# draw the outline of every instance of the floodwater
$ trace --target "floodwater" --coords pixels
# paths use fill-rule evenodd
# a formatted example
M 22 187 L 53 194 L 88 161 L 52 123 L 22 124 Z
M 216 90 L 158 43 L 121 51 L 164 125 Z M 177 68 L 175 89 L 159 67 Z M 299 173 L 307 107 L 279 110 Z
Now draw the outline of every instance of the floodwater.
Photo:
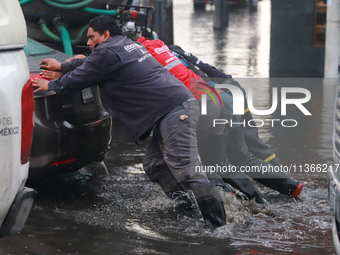
M 227 214 L 228 225 L 214 229 L 204 227 L 203 222 L 188 218 L 176 211 L 174 202 L 168 199 L 157 185 L 150 182 L 143 171 L 141 163 L 147 141 L 137 145 L 133 144 L 122 127 L 114 120 L 112 144 L 109 154 L 105 161 L 109 176 L 101 164 L 93 164 L 76 173 L 60 177 L 42 187 L 23 231 L 0 240 L 0 254 L 161 254 L 334 254 L 331 232 L 331 216 L 327 200 L 327 183 L 326 174 L 292 172 L 290 176 L 304 183 L 303 192 L 296 201 L 262 186 L 258 186 L 269 206 L 264 207 L 245 201 L 238 201 L 231 195 L 223 195 Z M 311 91 L 312 99 L 305 105 L 313 116 L 305 116 L 296 107 L 288 108 L 286 116 L 281 116 L 279 109 L 269 116 L 255 118 L 260 119 L 295 119 L 298 123 L 297 127 L 285 128 L 280 123 L 273 128 L 267 124 L 259 129 L 260 135 L 274 150 L 282 165 L 332 164 L 331 132 L 335 85 L 324 85 L 324 81 L 315 79 L 309 80 L 268 80 L 269 52 L 270 2 L 266 0 L 259 1 L 258 11 L 252 13 L 247 9 L 231 10 L 228 29 L 223 33 L 213 31 L 212 25 L 213 11 L 208 7 L 205 13 L 194 13 L 191 0 L 174 0 L 175 42 L 204 60 L 233 75 L 245 88 L 252 87 L 254 91 L 254 106 L 268 109 L 273 87 L 280 89 L 288 83 L 294 87 L 302 87 Z

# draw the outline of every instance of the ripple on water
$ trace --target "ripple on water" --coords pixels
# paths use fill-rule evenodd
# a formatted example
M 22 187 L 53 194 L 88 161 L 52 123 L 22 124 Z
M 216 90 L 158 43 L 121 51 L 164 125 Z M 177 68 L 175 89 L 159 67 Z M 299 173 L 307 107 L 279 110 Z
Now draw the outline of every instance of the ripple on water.
M 211 228 L 205 227 L 202 220 L 198 221 L 180 214 L 176 209 L 176 203 L 167 197 L 158 185 L 150 182 L 142 168 L 142 163 L 130 166 L 120 167 L 111 170 L 110 176 L 100 175 L 100 189 L 97 194 L 97 200 L 93 206 L 81 210 L 62 211 L 59 207 L 55 212 L 64 214 L 65 216 L 90 225 L 98 226 L 115 231 L 131 231 L 150 239 L 171 242 L 179 242 L 191 237 L 196 238 L 211 238 L 219 240 L 223 239 L 230 241 L 232 246 L 252 245 L 266 247 L 279 251 L 286 251 L 310 249 L 316 247 L 329 246 L 329 240 L 321 237 L 327 236 L 331 227 L 329 208 L 327 202 L 327 190 L 321 180 L 303 179 L 304 187 L 299 199 L 295 201 L 263 186 L 256 184 L 269 205 L 265 206 L 257 204 L 253 201 L 240 200 L 233 195 L 220 191 L 225 207 L 227 218 L 227 225 L 219 228 Z

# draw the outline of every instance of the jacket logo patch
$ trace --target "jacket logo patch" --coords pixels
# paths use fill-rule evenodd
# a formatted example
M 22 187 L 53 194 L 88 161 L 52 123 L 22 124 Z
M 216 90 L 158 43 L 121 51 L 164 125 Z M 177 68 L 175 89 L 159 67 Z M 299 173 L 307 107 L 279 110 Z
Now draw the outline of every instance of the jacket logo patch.
M 132 44 L 125 46 L 124 49 L 128 52 L 130 52 L 136 49 L 139 49 L 145 47 L 141 45 L 136 43 L 132 43 Z
M 163 47 L 155 48 L 154 50 L 156 54 L 159 54 L 165 51 L 168 51 L 170 49 L 165 45 L 161 46 Z

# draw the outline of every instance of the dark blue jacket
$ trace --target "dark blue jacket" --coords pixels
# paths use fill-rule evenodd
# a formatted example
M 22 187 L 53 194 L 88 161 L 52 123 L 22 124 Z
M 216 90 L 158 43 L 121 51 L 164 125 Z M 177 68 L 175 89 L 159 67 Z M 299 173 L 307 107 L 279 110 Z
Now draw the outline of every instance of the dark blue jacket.
M 98 84 L 107 98 L 108 103 L 114 112 L 116 116 L 124 125 L 135 142 L 161 118 L 174 108 L 189 99 L 193 97 L 190 91 L 178 80 L 164 68 L 147 51 L 144 46 L 139 43 L 135 42 L 124 36 L 119 35 L 97 45 L 92 53 L 86 58 L 62 64 L 62 72 L 73 70 L 55 80 L 49 82 L 49 89 L 62 89 L 70 91 L 80 89 Z

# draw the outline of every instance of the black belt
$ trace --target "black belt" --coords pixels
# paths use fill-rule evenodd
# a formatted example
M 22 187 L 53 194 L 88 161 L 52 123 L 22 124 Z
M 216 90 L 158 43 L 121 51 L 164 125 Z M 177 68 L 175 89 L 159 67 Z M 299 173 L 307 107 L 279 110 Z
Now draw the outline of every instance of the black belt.
M 186 101 L 177 106 L 171 110 L 168 114 L 170 114 L 178 111 L 184 109 L 184 105 L 183 104 L 190 101 L 195 100 L 196 100 L 195 98 L 191 98 Z

